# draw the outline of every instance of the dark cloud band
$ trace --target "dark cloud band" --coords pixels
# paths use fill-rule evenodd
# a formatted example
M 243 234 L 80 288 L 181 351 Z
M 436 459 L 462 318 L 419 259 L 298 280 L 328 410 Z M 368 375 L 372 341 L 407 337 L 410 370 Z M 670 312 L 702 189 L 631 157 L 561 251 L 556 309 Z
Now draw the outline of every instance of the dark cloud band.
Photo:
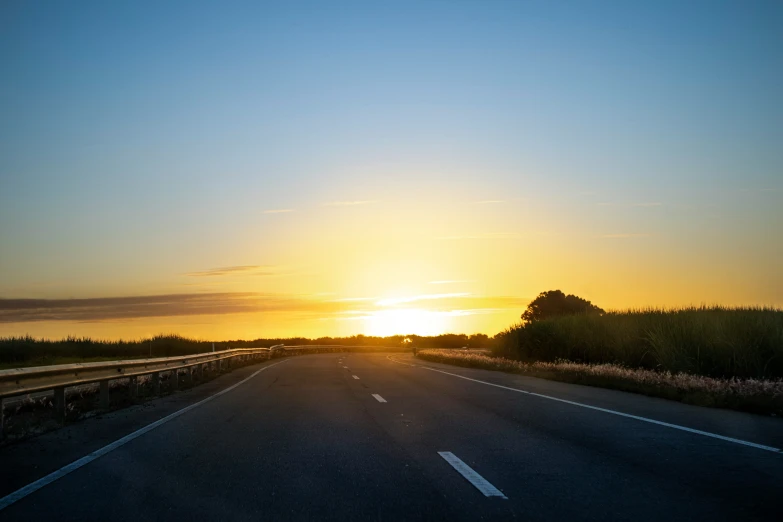
M 388 308 L 388 305 L 374 304 L 368 307 L 366 302 L 340 301 L 323 301 L 296 295 L 284 295 L 234 292 L 228 293 L 173 294 L 168 295 L 75 299 L 0 299 L 0 323 L 9 323 L 43 321 L 91 321 L 124 320 L 140 318 L 195 315 L 213 315 L 267 312 L 286 312 L 319 316 L 357 312 L 366 313 Z M 428 300 L 425 308 L 440 311 L 520 308 L 528 301 L 513 297 L 486 297 L 451 295 L 444 295 L 442 300 Z

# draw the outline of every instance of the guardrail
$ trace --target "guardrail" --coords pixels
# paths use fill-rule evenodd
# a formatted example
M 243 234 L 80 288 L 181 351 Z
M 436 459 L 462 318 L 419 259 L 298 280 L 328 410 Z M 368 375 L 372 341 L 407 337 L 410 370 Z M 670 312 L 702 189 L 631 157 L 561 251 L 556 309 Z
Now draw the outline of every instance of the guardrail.
M 99 383 L 100 408 L 108 409 L 110 404 L 109 389 L 110 381 L 120 379 L 130 379 L 130 394 L 132 398 L 138 396 L 138 377 L 147 375 L 151 375 L 153 390 L 156 395 L 160 394 L 161 374 L 171 373 L 170 384 L 172 391 L 178 389 L 180 373 L 184 370 L 186 382 L 192 384 L 194 371 L 200 380 L 206 371 L 222 371 L 225 364 L 231 366 L 232 362 L 244 362 L 261 358 L 269 359 L 282 351 L 283 345 L 277 345 L 270 348 L 256 348 L 236 349 L 174 357 L 72 364 L 0 370 L 0 439 L 3 433 L 3 403 L 6 398 L 53 390 L 54 396 L 55 416 L 58 421 L 64 422 L 66 410 L 66 388 Z
M 384 346 L 360 345 L 300 345 L 290 346 L 278 345 L 282 347 L 284 351 L 292 351 L 309 350 L 326 352 L 333 351 L 337 352 L 342 351 L 349 351 L 352 349 L 363 349 L 379 351 L 387 351 L 391 350 L 398 351 L 410 351 L 410 348 L 399 346 L 392 347 Z

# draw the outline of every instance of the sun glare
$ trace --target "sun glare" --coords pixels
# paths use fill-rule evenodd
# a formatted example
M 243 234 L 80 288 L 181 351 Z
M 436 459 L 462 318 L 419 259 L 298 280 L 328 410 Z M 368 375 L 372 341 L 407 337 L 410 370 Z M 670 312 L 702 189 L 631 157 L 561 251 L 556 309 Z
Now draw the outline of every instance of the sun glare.
M 419 309 L 393 309 L 373 312 L 364 318 L 366 335 L 379 336 L 386 336 L 402 334 L 413 334 L 425 336 L 438 335 L 447 332 L 452 323 L 449 314 Z

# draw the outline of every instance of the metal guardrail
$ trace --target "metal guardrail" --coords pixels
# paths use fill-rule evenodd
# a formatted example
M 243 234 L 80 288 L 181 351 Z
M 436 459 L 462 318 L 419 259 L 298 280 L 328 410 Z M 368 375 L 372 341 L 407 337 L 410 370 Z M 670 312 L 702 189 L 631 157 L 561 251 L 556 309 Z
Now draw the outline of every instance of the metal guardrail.
M 400 347 L 378 346 L 370 345 L 307 345 L 285 346 L 281 345 L 285 351 L 310 350 L 320 350 L 325 352 L 332 351 L 344 351 L 354 349 L 367 349 L 381 351 L 394 350 L 405 351 L 410 350 L 410 348 Z
M 138 376 L 151 375 L 153 388 L 156 395 L 160 393 L 161 374 L 168 372 L 175 377 L 169 379 L 172 391 L 178 388 L 180 371 L 184 370 L 187 382 L 192 383 L 194 371 L 200 379 L 206 371 L 214 370 L 220 372 L 225 364 L 230 366 L 233 361 L 244 362 L 261 358 L 267 359 L 282 351 L 282 344 L 269 348 L 256 348 L 236 349 L 174 357 L 84 363 L 0 370 L 0 438 L 3 432 L 3 402 L 6 398 L 39 392 L 53 390 L 56 419 L 62 422 L 65 420 L 66 404 L 66 388 L 95 383 L 99 383 L 100 405 L 102 409 L 109 409 L 109 382 L 118 379 L 130 379 L 130 393 L 132 397 L 138 396 Z

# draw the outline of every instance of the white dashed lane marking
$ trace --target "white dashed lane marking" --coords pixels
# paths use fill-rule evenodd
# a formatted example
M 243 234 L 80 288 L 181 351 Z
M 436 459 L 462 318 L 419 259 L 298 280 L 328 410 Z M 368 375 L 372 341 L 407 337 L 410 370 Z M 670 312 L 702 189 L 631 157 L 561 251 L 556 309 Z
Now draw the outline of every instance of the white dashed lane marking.
M 499 497 L 504 499 L 508 499 L 504 494 L 485 479 L 469 466 L 451 452 L 438 452 L 439 455 L 483 494 L 487 497 Z
M 378 394 L 372 394 L 372 395 L 378 402 L 382 403 L 386 403 L 387 401 L 382 397 Z

